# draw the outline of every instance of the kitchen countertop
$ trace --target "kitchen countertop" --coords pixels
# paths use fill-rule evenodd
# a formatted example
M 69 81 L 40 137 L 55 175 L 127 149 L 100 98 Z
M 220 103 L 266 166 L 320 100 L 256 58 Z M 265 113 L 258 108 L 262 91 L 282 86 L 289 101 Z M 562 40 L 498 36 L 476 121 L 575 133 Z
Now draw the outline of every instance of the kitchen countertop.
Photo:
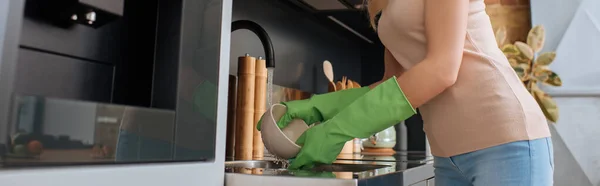
M 375 155 L 371 154 L 351 155 L 343 155 L 334 163 L 333 167 L 327 168 L 317 171 L 289 171 L 285 169 L 249 169 L 228 167 L 226 162 L 226 186 L 247 185 L 305 185 L 309 184 L 324 185 L 337 185 L 341 186 L 350 185 L 368 186 L 375 185 L 392 185 L 397 186 L 406 185 L 410 185 L 433 177 L 433 162 L 431 157 L 425 156 L 425 152 L 398 152 L 394 155 Z M 346 168 L 340 169 L 334 167 L 338 165 L 341 165 Z M 370 170 L 363 169 L 374 168 Z

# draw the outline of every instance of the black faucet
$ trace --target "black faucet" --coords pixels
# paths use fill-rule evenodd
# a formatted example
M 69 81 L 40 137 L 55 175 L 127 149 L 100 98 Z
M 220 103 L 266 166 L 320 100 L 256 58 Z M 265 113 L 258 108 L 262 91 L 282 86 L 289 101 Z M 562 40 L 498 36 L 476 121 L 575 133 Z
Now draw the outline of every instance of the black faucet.
M 254 22 L 247 20 L 239 20 L 233 22 L 231 28 L 231 32 L 233 32 L 239 29 L 246 29 L 251 31 L 256 34 L 259 38 L 263 46 L 265 52 L 266 58 L 266 67 L 275 67 L 275 63 L 274 52 L 272 44 L 270 38 L 265 30 L 258 24 Z

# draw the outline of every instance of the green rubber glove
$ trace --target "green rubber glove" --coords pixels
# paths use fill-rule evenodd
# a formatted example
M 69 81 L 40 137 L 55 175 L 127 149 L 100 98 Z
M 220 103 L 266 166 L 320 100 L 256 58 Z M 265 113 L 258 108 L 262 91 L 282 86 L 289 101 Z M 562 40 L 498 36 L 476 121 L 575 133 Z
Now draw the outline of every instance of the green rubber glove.
M 357 99 L 332 118 L 320 124 L 314 126 L 310 128 L 297 139 L 296 143 L 302 147 L 299 153 L 291 164 L 288 169 L 310 169 L 316 164 L 330 164 L 334 161 L 341 151 L 345 143 L 354 138 L 366 138 L 372 135 L 407 119 L 417 113 L 411 105 L 398 85 L 395 77 L 392 77 Z
M 336 178 L 336 176 L 334 173 L 330 172 L 322 172 L 307 170 L 296 170 L 291 172 L 294 176 L 301 177 L 321 178 Z
M 287 107 L 287 111 L 277 123 L 280 129 L 286 126 L 295 118 L 304 120 L 309 125 L 317 122 L 321 122 L 332 117 L 356 99 L 368 92 L 370 89 L 366 86 L 361 88 L 355 88 L 317 95 L 315 95 L 308 99 L 302 100 L 297 100 L 281 103 Z M 260 124 L 262 120 L 262 116 L 256 128 L 260 131 Z

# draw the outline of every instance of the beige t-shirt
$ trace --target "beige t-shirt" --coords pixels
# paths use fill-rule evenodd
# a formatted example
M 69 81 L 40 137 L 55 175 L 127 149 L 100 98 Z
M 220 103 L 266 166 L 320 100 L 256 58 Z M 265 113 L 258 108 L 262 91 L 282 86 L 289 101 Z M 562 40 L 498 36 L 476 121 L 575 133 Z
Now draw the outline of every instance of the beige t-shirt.
M 496 43 L 489 17 L 485 11 L 485 5 L 483 0 L 470 0 L 470 10 L 462 62 L 457 80 L 455 84 L 419 108 L 423 118 L 425 131 L 427 135 L 433 156 L 448 157 L 478 150 L 493 146 L 515 141 L 536 139 L 550 136 L 547 121 L 539 106 L 523 85 Z M 427 51 L 427 39 L 425 35 L 424 14 L 424 0 L 389 0 L 389 4 L 384 8 L 378 23 L 378 34 L 382 42 L 401 65 L 407 70 L 424 59 Z

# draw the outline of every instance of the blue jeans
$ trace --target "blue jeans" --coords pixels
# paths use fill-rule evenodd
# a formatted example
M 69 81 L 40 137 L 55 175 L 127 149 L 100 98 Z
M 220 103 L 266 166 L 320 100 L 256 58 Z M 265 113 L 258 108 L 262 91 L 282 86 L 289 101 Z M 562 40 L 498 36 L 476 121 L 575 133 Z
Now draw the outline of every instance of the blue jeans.
M 435 185 L 438 186 L 552 186 L 554 165 L 553 158 L 553 148 L 551 138 L 544 138 L 528 141 L 518 141 L 455 156 L 449 158 L 437 157 L 434 158 L 435 177 Z

